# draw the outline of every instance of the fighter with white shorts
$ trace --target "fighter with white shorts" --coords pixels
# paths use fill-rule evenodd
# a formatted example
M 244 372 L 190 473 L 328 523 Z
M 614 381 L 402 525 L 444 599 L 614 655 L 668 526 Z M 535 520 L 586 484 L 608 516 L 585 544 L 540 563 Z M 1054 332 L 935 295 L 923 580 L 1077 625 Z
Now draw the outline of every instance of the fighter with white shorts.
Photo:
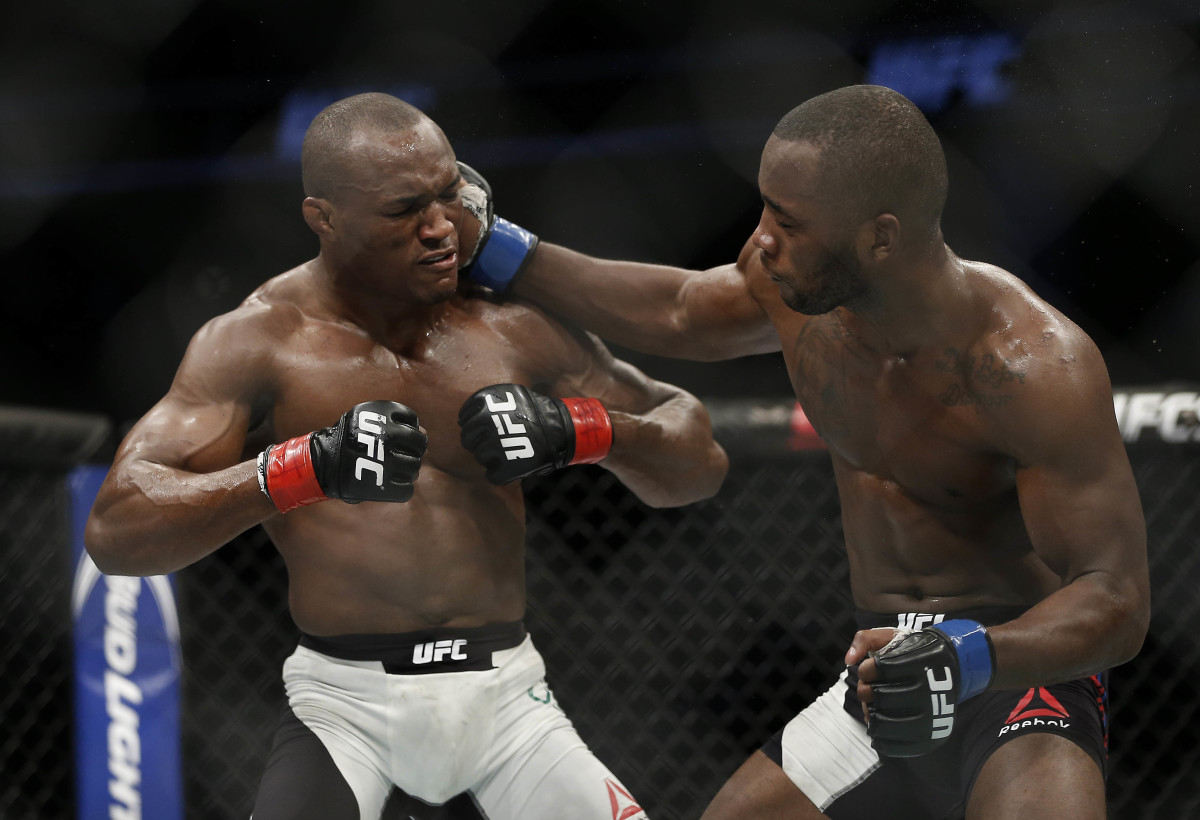
M 561 817 L 567 806 L 571 817 L 601 820 L 642 820 L 647 816 L 620 781 L 588 750 L 546 684 L 544 663 L 520 621 L 471 629 L 434 629 L 400 635 L 321 638 L 305 635 L 283 668 L 288 704 L 258 795 L 253 820 L 280 818 L 378 817 L 394 784 L 409 795 L 436 806 L 465 791 L 488 820 Z M 330 785 L 319 802 L 298 795 L 293 784 L 315 778 Z

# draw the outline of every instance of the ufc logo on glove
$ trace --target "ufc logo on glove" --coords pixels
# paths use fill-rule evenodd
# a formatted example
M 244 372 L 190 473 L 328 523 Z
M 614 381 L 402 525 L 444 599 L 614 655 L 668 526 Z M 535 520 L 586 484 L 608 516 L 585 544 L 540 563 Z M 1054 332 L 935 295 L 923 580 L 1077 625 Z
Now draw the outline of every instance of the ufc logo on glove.
M 355 464 L 354 478 L 361 481 L 363 472 L 368 471 L 374 475 L 376 486 L 382 487 L 384 479 L 383 463 L 384 459 L 384 447 L 382 439 L 382 425 L 387 421 L 383 415 L 375 412 L 363 411 L 357 415 L 357 425 L 359 429 L 357 440 L 366 447 L 367 457 L 358 457 Z
M 545 396 L 519 384 L 497 384 L 481 389 L 468 398 L 459 410 L 460 442 L 485 469 L 488 480 L 497 485 L 536 475 L 542 475 L 572 464 L 596 463 L 607 456 L 612 446 L 612 422 L 603 404 L 596 398 L 558 398 Z
M 498 433 L 501 437 L 500 442 L 507 460 L 524 459 L 533 457 L 534 449 L 529 437 L 521 434 L 527 433 L 525 425 L 514 421 L 510 414 L 517 409 L 517 402 L 511 392 L 505 392 L 505 400 L 499 400 L 495 395 L 485 395 L 485 403 Z

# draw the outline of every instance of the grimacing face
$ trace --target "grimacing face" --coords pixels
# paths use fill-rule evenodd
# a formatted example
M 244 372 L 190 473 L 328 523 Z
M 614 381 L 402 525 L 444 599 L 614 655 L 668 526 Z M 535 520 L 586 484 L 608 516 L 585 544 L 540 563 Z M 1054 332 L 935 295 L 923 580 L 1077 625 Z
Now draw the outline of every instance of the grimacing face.
M 772 135 L 764 149 L 760 165 L 759 186 L 764 205 L 762 215 L 752 237 L 753 244 L 759 249 L 762 268 L 776 285 L 785 304 L 794 311 L 808 315 L 826 313 L 863 295 L 867 288 L 853 244 L 853 226 L 842 224 L 838 217 L 840 206 L 820 183 L 818 152 L 811 144 L 782 140 Z
M 365 131 L 355 136 L 348 152 L 347 174 L 332 203 L 337 239 L 338 262 L 354 273 L 363 284 L 386 294 L 431 305 L 449 299 L 457 287 L 458 253 L 457 232 L 462 220 L 462 206 L 458 194 L 460 176 L 452 149 L 441 130 L 428 120 L 411 129 L 398 132 Z

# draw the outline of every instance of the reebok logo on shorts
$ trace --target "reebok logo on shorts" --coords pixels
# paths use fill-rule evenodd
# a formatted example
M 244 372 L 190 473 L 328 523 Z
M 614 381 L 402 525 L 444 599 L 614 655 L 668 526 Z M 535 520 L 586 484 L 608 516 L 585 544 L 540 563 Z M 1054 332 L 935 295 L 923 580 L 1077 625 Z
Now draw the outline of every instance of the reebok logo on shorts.
M 1030 688 L 1009 715 L 997 737 L 1023 729 L 1042 726 L 1054 726 L 1066 729 L 1069 725 L 1070 713 L 1045 687 Z
M 611 779 L 606 778 L 604 782 L 607 788 L 611 806 L 613 820 L 627 820 L 634 817 L 640 816 L 644 817 L 644 811 L 629 793 L 618 783 Z

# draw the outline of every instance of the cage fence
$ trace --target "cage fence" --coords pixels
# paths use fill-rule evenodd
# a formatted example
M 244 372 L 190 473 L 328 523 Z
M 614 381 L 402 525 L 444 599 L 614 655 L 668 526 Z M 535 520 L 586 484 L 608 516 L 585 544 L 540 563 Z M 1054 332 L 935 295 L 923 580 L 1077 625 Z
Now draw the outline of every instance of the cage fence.
M 739 763 L 832 681 L 853 628 L 837 496 L 827 453 L 793 450 L 784 405 L 710 407 L 734 466 L 715 498 L 679 509 L 650 510 L 599 467 L 580 467 L 527 483 L 529 630 L 547 662 L 549 682 L 583 737 L 655 818 L 695 818 Z M 1154 604 L 1150 633 L 1140 657 L 1112 671 L 1110 816 L 1115 818 L 1200 817 L 1200 720 L 1192 683 L 1200 674 L 1200 512 L 1200 449 L 1189 432 L 1181 444 L 1150 432 L 1129 447 L 1147 518 Z M 272 546 L 257 528 L 177 575 L 183 644 L 182 731 L 187 819 L 247 818 L 283 702 L 280 668 L 299 635 L 287 614 L 286 569 Z M 73 818 L 69 514 L 63 466 L 9 465 L 0 468 L 0 598 L 5 634 L 0 659 L 4 685 L 0 690 L 0 818 Z M 396 794 L 386 816 L 435 820 L 473 816 L 465 799 L 435 809 Z

